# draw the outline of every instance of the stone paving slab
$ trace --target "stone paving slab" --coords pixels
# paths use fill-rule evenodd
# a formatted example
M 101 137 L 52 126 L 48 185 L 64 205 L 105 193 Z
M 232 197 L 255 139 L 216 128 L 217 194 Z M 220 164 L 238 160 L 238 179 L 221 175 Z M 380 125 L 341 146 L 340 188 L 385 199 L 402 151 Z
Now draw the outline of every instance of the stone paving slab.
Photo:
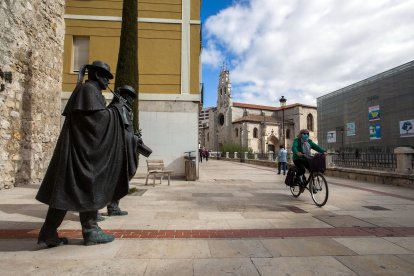
M 268 257 L 272 257 L 272 254 L 266 248 L 265 243 L 259 240 L 242 240 L 234 239 L 226 240 L 221 239 L 217 240 L 209 240 L 208 242 L 210 250 L 212 257 L 217 258 L 230 258 L 255 257 L 259 258 Z
M 261 276 L 249 258 L 221 258 L 219 259 L 200 259 L 194 260 L 194 276 L 202 276 L 209 275 L 222 276 L 226 275 L 253 276 Z
M 384 239 L 395 244 L 399 246 L 407 249 L 413 252 L 414 252 L 414 237 L 384 237 Z
M 372 227 L 375 225 L 366 222 L 364 221 L 351 216 L 345 215 L 330 215 L 328 216 L 315 216 L 315 218 L 325 222 L 330 225 L 336 227 L 356 227 L 354 226 L 361 227 Z
M 394 255 L 405 261 L 413 265 L 414 265 L 414 255 Z
M 292 276 L 315 275 L 324 275 L 328 276 L 335 275 L 358 275 L 350 269 L 334 258 L 330 256 L 322 256 L 318 257 L 292 257 L 270 258 L 253 258 L 252 261 L 257 268 L 261 276 L 269 276 L 288 275 Z
M 116 257 L 121 259 L 130 258 L 166 259 L 170 258 L 183 259 L 207 258 L 211 257 L 208 242 L 204 240 L 186 240 L 141 240 L 131 243 L 124 243 L 123 247 L 117 252 Z
M 334 240 L 353 250 L 355 252 L 360 255 L 375 254 L 414 254 L 414 251 L 407 250 L 382 238 L 374 237 L 358 237 L 354 238 L 334 238 Z
M 139 261 L 132 259 L 107 259 L 103 260 L 99 258 L 93 260 L 71 259 L 68 258 L 63 261 L 61 260 L 48 260 L 48 259 L 32 261 L 28 260 L 13 260 L 6 263 L 2 263 L 1 268 L 2 270 L 1 275 L 7 276 L 42 275 L 52 276 L 57 275 L 89 275 L 93 276 L 112 275 L 149 275 L 146 271 L 149 261 L 145 260 Z M 151 274 L 154 275 L 163 275 L 161 274 Z M 167 275 L 174 275 L 172 274 L 164 274 Z
M 368 255 L 364 256 L 339 256 L 335 258 L 358 275 L 413 275 L 414 271 L 414 265 L 411 264 L 395 256 L 391 255 Z
M 148 263 L 145 271 L 145 275 L 148 276 L 193 276 L 193 259 L 151 259 Z
M 355 255 L 356 253 L 345 246 L 337 242 L 333 238 L 320 237 L 315 238 L 295 238 L 279 239 L 263 240 L 263 243 L 266 249 L 275 257 L 281 256 L 285 257 L 298 256 L 325 256 L 348 255 Z

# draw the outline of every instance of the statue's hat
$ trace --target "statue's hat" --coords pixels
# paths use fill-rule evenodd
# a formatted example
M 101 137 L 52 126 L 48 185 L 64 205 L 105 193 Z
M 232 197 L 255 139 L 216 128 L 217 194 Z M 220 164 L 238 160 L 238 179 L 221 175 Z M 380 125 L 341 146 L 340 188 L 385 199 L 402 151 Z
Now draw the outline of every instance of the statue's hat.
M 135 99 L 137 96 L 135 89 L 131 86 L 127 85 L 124 85 L 119 88 L 118 87 L 119 92 L 121 95 L 125 93 L 125 94 L 129 94 L 131 97 Z
M 111 72 L 110 73 L 110 69 L 109 65 L 102 61 L 98 60 L 97 60 L 90 64 L 86 65 L 86 67 L 88 70 L 93 69 L 91 70 L 96 70 L 101 73 L 103 74 L 103 76 L 108 78 L 109 79 L 113 79 L 113 76 Z

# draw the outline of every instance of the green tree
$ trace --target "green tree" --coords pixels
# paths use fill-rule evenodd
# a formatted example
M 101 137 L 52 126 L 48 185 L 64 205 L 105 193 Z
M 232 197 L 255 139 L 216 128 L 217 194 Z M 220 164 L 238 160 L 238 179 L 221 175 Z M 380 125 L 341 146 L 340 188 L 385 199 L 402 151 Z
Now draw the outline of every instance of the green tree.
M 138 14 L 138 4 L 137 0 L 124 0 L 123 3 L 122 20 L 122 24 L 120 40 L 120 45 L 117 64 L 115 82 L 115 89 L 124 85 L 129 85 L 133 87 L 137 93 L 137 97 L 134 102 L 133 111 L 133 122 L 135 131 L 139 131 L 139 110 L 138 106 L 139 100 L 138 96 L 139 86 L 138 56 L 138 26 L 137 22 Z

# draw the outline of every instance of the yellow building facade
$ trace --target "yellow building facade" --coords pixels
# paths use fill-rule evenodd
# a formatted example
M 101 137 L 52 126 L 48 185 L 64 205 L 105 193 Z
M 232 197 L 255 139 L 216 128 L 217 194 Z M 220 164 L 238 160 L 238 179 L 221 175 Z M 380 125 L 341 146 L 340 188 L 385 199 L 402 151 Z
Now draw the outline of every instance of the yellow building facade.
M 148 0 L 138 2 L 138 53 L 139 75 L 139 110 L 140 126 L 143 130 L 143 140 L 153 151 L 150 159 L 163 159 L 167 168 L 174 170 L 175 175 L 184 175 L 184 152 L 197 151 L 198 147 L 198 113 L 201 100 L 201 29 L 200 14 L 201 0 Z M 76 84 L 79 66 L 97 60 L 102 60 L 109 64 L 114 74 L 117 64 L 122 17 L 122 9 L 123 1 L 111 0 L 84 1 L 80 0 L 66 0 L 65 19 L 66 29 L 65 33 L 62 96 L 63 108 Z M 146 170 L 146 162 L 141 158 L 138 174 L 144 174 Z M 112 97 L 111 93 L 103 93 L 109 101 Z M 109 86 L 114 89 L 113 84 Z

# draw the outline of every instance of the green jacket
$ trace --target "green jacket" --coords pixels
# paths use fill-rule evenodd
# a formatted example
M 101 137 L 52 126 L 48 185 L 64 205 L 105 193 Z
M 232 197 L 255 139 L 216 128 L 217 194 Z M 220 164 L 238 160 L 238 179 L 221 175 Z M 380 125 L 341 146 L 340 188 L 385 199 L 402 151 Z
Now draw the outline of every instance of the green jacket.
M 293 160 L 306 160 L 306 157 L 304 156 L 299 157 L 297 154 L 298 152 L 302 152 L 303 154 L 302 144 L 300 140 L 300 138 L 295 138 L 293 142 L 292 148 L 293 156 Z M 312 149 L 320 153 L 322 153 L 326 151 L 310 139 L 308 139 L 308 143 L 310 144 L 311 148 Z

